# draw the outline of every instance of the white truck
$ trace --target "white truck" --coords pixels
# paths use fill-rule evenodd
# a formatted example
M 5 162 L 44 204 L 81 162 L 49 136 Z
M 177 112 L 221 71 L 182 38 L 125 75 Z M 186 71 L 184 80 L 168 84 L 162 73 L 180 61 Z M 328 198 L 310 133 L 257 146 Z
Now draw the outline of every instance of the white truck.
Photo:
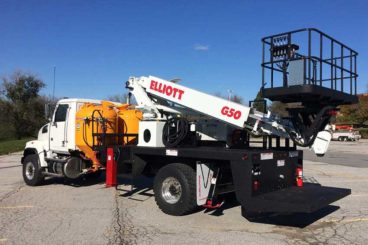
M 226 193 L 235 192 L 244 214 L 248 212 L 312 212 L 350 194 L 351 190 L 343 188 L 325 187 L 318 184 L 303 183 L 303 151 L 297 150 L 296 146 L 308 147 L 320 156 L 326 152 L 331 139 L 329 120 L 336 110 L 337 105 L 349 102 L 323 101 L 324 105 L 311 103 L 309 95 L 304 108 L 292 111 L 290 119 L 281 119 L 268 113 L 260 112 L 249 106 L 239 104 L 198 91 L 179 84 L 156 77 L 130 77 L 126 84 L 129 94 L 135 97 L 137 105 L 123 104 L 93 100 L 75 99 L 59 100 L 51 122 L 40 128 L 38 139 L 27 143 L 22 160 L 24 181 L 29 185 L 40 185 L 45 177 L 63 177 L 74 179 L 103 170 L 106 166 L 108 149 L 113 149 L 119 173 L 128 173 L 135 177 L 140 175 L 155 176 L 153 188 L 157 205 L 163 212 L 173 215 L 183 215 L 191 212 L 199 206 L 216 207 L 221 204 Z M 294 87 L 290 93 L 289 88 L 263 90 L 268 93 L 275 91 L 278 96 L 284 93 L 289 94 L 298 89 Z M 284 48 L 286 54 L 292 46 L 275 45 L 276 53 L 271 49 L 271 55 L 278 55 Z M 250 138 L 251 134 L 262 136 L 261 146 L 253 146 Z M 326 97 L 341 93 L 329 89 Z M 284 145 L 280 144 L 280 137 L 286 138 Z M 348 99 L 355 99 L 354 95 L 344 95 Z M 301 96 L 295 96 L 297 101 L 304 100 Z M 314 120 L 301 120 L 305 116 Z M 316 93 L 313 89 L 304 93 Z M 293 32 L 286 34 L 290 38 Z
M 359 141 L 361 138 L 361 134 L 360 136 L 359 131 L 353 130 L 338 130 L 332 132 L 332 140 L 339 141 Z

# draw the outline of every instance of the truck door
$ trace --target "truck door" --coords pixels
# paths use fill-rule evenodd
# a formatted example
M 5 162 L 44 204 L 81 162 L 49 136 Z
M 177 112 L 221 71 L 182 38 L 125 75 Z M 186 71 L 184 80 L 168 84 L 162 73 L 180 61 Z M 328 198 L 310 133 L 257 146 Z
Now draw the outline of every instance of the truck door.
M 67 152 L 68 150 L 66 146 L 67 146 L 67 124 L 68 126 L 67 120 L 70 107 L 68 104 L 59 104 L 56 109 L 53 120 L 51 124 L 50 137 L 50 147 L 52 151 Z

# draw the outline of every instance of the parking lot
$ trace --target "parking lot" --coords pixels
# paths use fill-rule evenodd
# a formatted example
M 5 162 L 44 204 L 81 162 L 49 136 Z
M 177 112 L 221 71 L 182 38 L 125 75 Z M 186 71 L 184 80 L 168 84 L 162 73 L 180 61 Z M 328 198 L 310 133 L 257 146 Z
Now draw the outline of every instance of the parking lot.
M 368 239 L 368 190 L 368 141 L 362 140 L 358 142 L 332 142 L 328 154 L 323 158 L 318 158 L 305 150 L 304 174 L 306 178 L 328 186 L 349 188 L 353 191 L 351 195 L 311 215 L 297 214 L 273 214 L 249 220 L 241 216 L 240 207 L 235 201 L 225 203 L 222 207 L 216 210 L 201 210 L 193 214 L 181 217 L 175 217 L 164 214 L 156 207 L 149 178 L 136 181 L 138 188 L 132 190 L 127 179 L 119 179 L 123 184 L 116 189 L 104 187 L 103 178 L 97 180 L 82 180 L 76 183 L 72 183 L 59 179 L 49 179 L 44 186 L 32 187 L 24 185 L 21 174 L 20 153 L 0 157 L 0 245 L 5 244 L 202 244 L 312 244 L 365 244 Z

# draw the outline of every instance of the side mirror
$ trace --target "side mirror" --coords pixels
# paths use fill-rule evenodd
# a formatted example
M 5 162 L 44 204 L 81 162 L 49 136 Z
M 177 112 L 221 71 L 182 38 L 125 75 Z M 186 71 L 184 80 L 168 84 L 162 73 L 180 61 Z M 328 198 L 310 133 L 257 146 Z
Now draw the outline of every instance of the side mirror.
M 53 111 L 54 113 L 55 105 L 53 104 L 47 103 L 46 105 L 45 103 L 44 114 L 45 118 L 50 122 L 52 121 Z
M 50 121 L 50 104 L 45 104 L 44 111 L 44 115 L 47 120 Z

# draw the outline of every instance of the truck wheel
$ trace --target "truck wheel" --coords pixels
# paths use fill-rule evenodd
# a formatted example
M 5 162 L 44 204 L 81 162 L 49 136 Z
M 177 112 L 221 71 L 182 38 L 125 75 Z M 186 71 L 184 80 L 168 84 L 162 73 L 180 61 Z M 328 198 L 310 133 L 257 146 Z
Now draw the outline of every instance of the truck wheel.
M 36 154 L 32 154 L 25 157 L 22 170 L 23 174 L 23 178 L 26 184 L 30 186 L 34 186 L 38 185 L 42 183 L 44 179 L 41 169 L 38 163 L 38 157 Z
M 348 137 L 344 137 L 344 140 L 345 142 L 348 141 Z
M 340 136 L 339 138 L 338 136 L 338 141 L 342 141 L 343 139 L 344 138 Z
M 164 213 L 177 216 L 184 215 L 189 213 L 193 211 L 197 208 L 196 197 L 196 178 L 195 172 L 190 166 L 183 164 L 178 163 L 174 163 L 166 166 L 160 169 L 156 176 L 154 180 L 154 186 L 155 200 L 158 206 Z

